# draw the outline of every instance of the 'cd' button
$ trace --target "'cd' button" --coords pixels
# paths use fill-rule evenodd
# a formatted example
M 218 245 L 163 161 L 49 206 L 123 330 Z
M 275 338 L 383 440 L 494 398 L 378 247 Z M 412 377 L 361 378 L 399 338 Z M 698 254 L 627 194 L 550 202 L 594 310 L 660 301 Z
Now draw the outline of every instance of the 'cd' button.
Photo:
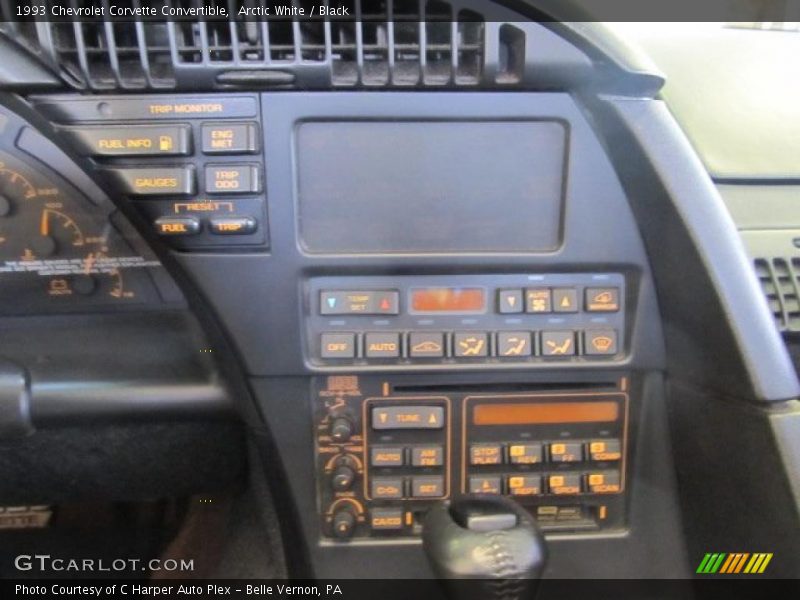
M 219 235 L 246 235 L 254 233 L 257 228 L 257 221 L 251 217 L 212 217 L 209 221 L 209 227 L 212 234 Z
M 181 218 L 173 217 L 161 217 L 156 220 L 154 224 L 158 233 L 163 236 L 195 235 L 200 232 L 201 226 L 199 219 L 188 217 Z

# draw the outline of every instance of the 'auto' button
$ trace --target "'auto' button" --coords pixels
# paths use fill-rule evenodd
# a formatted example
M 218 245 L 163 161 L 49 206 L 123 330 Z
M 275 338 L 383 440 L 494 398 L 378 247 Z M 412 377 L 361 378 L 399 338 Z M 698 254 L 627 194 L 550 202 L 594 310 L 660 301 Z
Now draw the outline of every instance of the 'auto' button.
M 254 233 L 257 228 L 257 221 L 251 217 L 213 217 L 209 219 L 209 228 L 211 232 L 216 235 L 245 235 Z

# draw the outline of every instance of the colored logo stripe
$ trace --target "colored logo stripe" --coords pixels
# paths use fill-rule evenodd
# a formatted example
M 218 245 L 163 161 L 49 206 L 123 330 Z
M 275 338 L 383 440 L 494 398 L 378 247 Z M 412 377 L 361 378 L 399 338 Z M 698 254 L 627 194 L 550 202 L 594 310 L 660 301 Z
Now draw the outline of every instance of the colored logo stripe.
M 773 557 L 773 553 L 706 553 L 695 573 L 704 574 L 738 574 L 742 573 L 749 574 L 759 574 L 764 572 L 767 566 Z

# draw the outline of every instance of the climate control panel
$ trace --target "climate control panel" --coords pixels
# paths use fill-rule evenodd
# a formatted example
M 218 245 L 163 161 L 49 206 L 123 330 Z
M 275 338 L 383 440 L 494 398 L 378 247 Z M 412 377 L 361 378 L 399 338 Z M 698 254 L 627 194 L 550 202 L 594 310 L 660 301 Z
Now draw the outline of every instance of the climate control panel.
M 621 528 L 624 523 L 629 398 L 625 376 L 616 385 L 568 386 L 509 386 L 509 392 L 473 385 L 424 386 L 406 382 L 348 375 L 316 379 L 314 401 L 317 481 L 322 537 L 331 540 L 416 537 L 420 534 L 422 520 L 430 505 L 464 493 L 511 495 L 530 510 L 545 531 L 582 532 Z
M 502 367 L 541 362 L 607 362 L 621 359 L 625 356 L 626 280 L 622 273 L 543 274 L 385 277 L 315 278 L 307 282 L 307 354 L 312 364 L 319 367 L 349 365 L 425 365 L 429 366 L 487 363 Z

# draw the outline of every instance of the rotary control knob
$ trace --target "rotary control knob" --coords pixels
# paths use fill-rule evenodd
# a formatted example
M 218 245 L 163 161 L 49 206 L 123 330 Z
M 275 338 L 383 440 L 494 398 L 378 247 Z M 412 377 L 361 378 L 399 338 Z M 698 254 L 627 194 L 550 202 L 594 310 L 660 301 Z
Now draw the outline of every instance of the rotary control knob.
M 351 509 L 343 508 L 334 513 L 332 524 L 332 530 L 334 537 L 341 539 L 347 539 L 353 536 L 356 522 L 356 518 Z
M 345 417 L 337 417 L 331 422 L 330 429 L 330 435 L 333 441 L 339 443 L 343 443 L 348 441 L 354 433 L 354 427 L 352 421 Z
M 338 492 L 347 491 L 352 486 L 356 476 L 355 472 L 349 465 L 338 465 L 332 475 L 331 484 L 334 490 Z

